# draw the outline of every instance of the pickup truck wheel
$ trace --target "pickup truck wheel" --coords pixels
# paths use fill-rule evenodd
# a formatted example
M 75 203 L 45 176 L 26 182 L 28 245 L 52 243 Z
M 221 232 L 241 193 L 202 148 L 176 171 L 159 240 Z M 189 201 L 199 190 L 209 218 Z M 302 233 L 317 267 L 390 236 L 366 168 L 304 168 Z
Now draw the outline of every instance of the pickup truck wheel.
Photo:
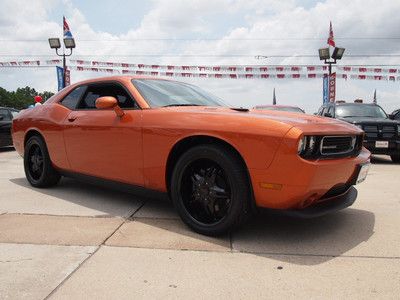
M 400 154 L 394 154 L 396 155 L 391 155 L 391 158 L 394 163 L 400 163 Z
M 48 152 L 46 145 L 44 141 L 41 137 L 37 136 L 32 136 L 27 142 L 25 146 L 24 157 L 24 168 L 27 179 L 32 186 L 41 188 L 48 187 L 56 185 L 59 181 L 61 177 L 59 173 L 53 168 Z
M 246 171 L 241 161 L 236 154 L 224 147 L 216 145 L 201 145 L 190 149 L 181 156 L 174 169 L 171 182 L 171 197 L 178 212 L 183 221 L 196 232 L 207 235 L 220 235 L 230 231 L 243 223 L 248 214 L 248 207 L 250 196 L 250 189 L 249 182 Z

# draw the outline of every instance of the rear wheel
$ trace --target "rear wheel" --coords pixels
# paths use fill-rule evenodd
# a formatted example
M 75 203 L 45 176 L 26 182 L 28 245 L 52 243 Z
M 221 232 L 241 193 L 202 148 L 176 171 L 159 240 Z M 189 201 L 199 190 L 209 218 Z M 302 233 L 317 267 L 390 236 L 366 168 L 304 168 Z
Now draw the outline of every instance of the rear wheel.
M 193 148 L 184 153 L 178 161 L 173 172 L 171 183 L 171 195 L 175 206 L 183 221 L 196 232 L 208 235 L 219 235 L 227 232 L 242 224 L 246 218 L 248 211 L 248 206 L 250 198 L 250 188 L 246 171 L 240 159 L 227 148 L 215 145 L 201 145 Z
M 48 187 L 56 185 L 59 181 L 61 177 L 59 173 L 53 168 L 48 152 L 46 145 L 44 141 L 41 137 L 37 136 L 32 136 L 27 142 L 25 146 L 24 159 L 24 168 L 27 179 L 32 186 L 41 188 L 44 187 Z
M 391 158 L 394 163 L 400 163 L 400 154 L 394 154 L 396 155 L 391 155 Z

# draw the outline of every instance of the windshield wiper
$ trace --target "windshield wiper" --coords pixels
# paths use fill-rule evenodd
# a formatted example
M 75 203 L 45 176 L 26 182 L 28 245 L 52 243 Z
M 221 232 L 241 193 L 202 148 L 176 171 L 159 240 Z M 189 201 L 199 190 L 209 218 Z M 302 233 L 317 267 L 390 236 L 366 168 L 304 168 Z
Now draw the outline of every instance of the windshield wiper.
M 202 106 L 204 105 L 194 104 L 186 103 L 188 104 L 183 104 L 175 103 L 177 104 L 172 104 L 161 106 L 164 107 L 179 106 Z

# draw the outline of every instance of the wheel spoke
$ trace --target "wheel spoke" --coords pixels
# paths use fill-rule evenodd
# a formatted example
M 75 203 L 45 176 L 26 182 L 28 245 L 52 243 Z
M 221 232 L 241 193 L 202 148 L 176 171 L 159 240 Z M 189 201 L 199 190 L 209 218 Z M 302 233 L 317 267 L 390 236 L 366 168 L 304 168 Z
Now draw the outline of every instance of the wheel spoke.
M 216 162 L 206 159 L 201 159 L 191 163 L 184 172 L 182 182 L 182 189 L 181 191 L 184 204 L 189 214 L 198 221 L 207 224 L 213 224 L 218 222 L 226 216 L 231 203 L 230 199 L 231 197 L 229 183 L 223 170 Z

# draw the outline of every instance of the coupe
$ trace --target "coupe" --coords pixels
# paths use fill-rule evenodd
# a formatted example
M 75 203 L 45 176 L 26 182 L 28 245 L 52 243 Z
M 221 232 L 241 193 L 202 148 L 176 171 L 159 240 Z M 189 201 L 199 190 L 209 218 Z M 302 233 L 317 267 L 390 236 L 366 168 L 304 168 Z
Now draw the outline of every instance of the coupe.
M 370 152 L 363 147 L 363 131 L 356 126 L 334 119 L 287 112 L 233 108 L 226 105 L 218 98 L 193 85 L 164 79 L 121 76 L 117 77 L 99 78 L 76 83 L 62 90 L 40 106 L 22 111 L 13 121 L 12 133 L 15 148 L 24 159 L 24 166 L 27 179 L 33 187 L 43 188 L 56 185 L 63 175 L 134 187 L 139 191 L 156 191 L 171 198 L 182 220 L 195 231 L 208 235 L 218 235 L 232 230 L 241 224 L 259 208 L 271 209 L 302 217 L 315 217 L 347 207 L 355 201 L 358 191 L 352 186 L 366 179 L 369 164 Z

